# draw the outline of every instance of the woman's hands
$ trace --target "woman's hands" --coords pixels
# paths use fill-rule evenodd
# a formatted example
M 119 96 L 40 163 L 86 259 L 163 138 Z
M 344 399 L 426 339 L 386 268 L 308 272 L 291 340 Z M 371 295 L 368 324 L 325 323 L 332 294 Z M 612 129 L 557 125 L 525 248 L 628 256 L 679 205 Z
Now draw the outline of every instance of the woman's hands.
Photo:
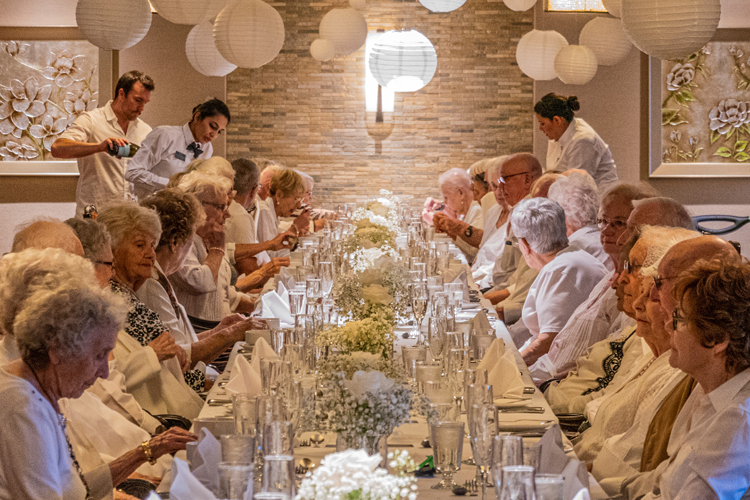
M 274 276 L 279 273 L 281 267 L 286 267 L 290 265 L 290 257 L 278 257 L 271 260 L 271 261 L 263 265 L 259 270 L 265 277 L 270 277 Z
M 149 442 L 153 457 L 158 458 L 164 455 L 173 453 L 180 450 L 184 450 L 188 442 L 197 441 L 197 436 L 183 429 L 174 427 L 165 432 L 153 437 Z
M 189 368 L 187 360 L 187 355 L 184 349 L 175 343 L 174 339 L 167 330 L 149 343 L 148 346 L 154 350 L 160 363 L 169 358 L 176 357 L 184 373 Z
M 439 212 L 433 215 L 433 220 L 436 231 L 448 234 L 451 237 L 455 239 L 461 233 L 465 230 L 466 224 L 450 217 L 444 213 Z
M 225 237 L 224 226 L 215 221 L 208 220 L 203 226 L 196 230 L 196 232 L 202 239 L 207 249 L 216 248 L 224 249 L 225 245 Z

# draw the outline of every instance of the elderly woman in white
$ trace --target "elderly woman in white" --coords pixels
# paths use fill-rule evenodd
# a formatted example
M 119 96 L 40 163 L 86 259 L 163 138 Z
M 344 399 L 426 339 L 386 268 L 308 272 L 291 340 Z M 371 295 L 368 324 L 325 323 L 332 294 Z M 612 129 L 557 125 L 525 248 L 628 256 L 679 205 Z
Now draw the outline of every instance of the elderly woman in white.
M 302 178 L 297 172 L 292 169 L 281 168 L 272 174 L 268 190 L 269 194 L 263 204 L 259 204 L 256 220 L 256 235 L 260 243 L 279 237 L 283 232 L 280 227 L 280 217 L 290 217 L 297 209 L 301 208 L 302 201 L 305 197 L 306 188 Z M 300 215 L 296 217 L 289 229 L 289 233 L 298 236 L 303 232 L 309 230 L 310 214 L 309 208 L 304 208 Z M 291 247 L 287 247 L 268 252 L 273 257 L 288 257 Z
M 491 184 L 489 173 L 490 168 L 495 168 L 498 158 L 488 158 L 476 162 L 467 170 L 472 180 L 472 188 L 474 196 L 474 200 L 481 206 L 482 212 L 482 219 L 486 220 L 489 209 L 495 205 L 496 201 Z
M 522 311 L 522 321 L 512 326 L 510 330 L 526 327 L 530 335 L 528 345 L 520 351 L 525 362 L 530 365 L 547 352 L 557 333 L 564 327 L 573 311 L 587 298 L 593 288 L 606 275 L 606 268 L 595 258 L 585 251 L 569 246 L 566 231 L 564 210 L 555 202 L 544 198 L 534 198 L 521 201 L 514 209 L 510 220 L 522 254 L 529 267 L 540 271 L 528 292 Z
M 459 221 L 469 224 L 464 234 L 468 238 L 472 238 L 474 228 L 483 230 L 482 211 L 480 206 L 473 198 L 471 179 L 464 169 L 452 168 L 440 175 L 438 179 L 439 188 L 441 192 L 445 206 L 443 211 L 435 213 L 433 217 L 433 222 L 437 231 L 449 234 L 449 230 L 452 221 Z M 473 263 L 478 250 L 477 246 L 469 243 L 462 238 L 451 236 L 455 244 L 464 254 L 469 263 Z
M 144 463 L 181 449 L 196 436 L 176 428 L 147 441 L 106 464 L 87 470 L 75 455 L 80 448 L 71 444 L 61 412 L 83 395 L 85 390 L 99 377 L 108 378 L 108 356 L 114 346 L 127 309 L 122 301 L 97 285 L 91 265 L 81 258 L 58 250 L 31 250 L 6 256 L 0 264 L 3 294 L 11 300 L 4 302 L 1 312 L 4 324 L 12 323 L 12 330 L 5 329 L 5 334 L 14 339 L 19 357 L 5 365 L 0 371 L 3 404 L 0 409 L 4 432 L 0 433 L 0 462 L 4 465 L 0 478 L 0 499 L 91 499 L 112 498 L 113 488 Z M 77 269 L 78 275 L 55 285 L 47 273 L 40 272 L 46 258 L 69 270 Z M 25 274 L 27 279 L 17 279 L 18 274 Z M 75 428 L 70 433 L 75 441 Z

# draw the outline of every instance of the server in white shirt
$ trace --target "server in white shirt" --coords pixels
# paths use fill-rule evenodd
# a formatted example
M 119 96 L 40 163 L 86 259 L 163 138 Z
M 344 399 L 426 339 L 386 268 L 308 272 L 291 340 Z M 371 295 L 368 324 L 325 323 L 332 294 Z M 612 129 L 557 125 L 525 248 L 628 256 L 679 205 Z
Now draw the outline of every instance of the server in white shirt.
M 616 167 L 609 147 L 589 124 L 579 118 L 575 118 L 574 112 L 581 108 L 576 96 L 566 97 L 551 93 L 544 96 L 534 107 L 541 130 L 549 139 L 546 165 L 546 169 L 564 171 L 572 169 L 582 169 L 589 173 L 594 179 L 602 192 L 608 189 L 618 182 Z
M 219 99 L 211 99 L 193 108 L 191 121 L 182 126 L 160 126 L 153 130 L 143 141 L 139 150 L 128 165 L 125 178 L 134 185 L 134 193 L 138 198 L 142 198 L 164 188 L 174 174 L 185 171 L 189 163 L 195 159 L 206 159 L 211 157 L 213 152 L 211 142 L 225 130 L 231 119 L 228 107 Z
M 64 159 L 77 159 L 79 174 L 76 192 L 76 216 L 81 217 L 86 206 L 92 204 L 100 207 L 110 200 L 121 200 L 127 198 L 130 193 L 130 185 L 124 178 L 129 159 L 112 156 L 107 152 L 118 146 L 123 146 L 129 143 L 140 145 L 152 129 L 149 125 L 138 118 L 145 106 L 150 100 L 150 94 L 154 89 L 154 82 L 150 77 L 138 71 L 131 71 L 122 75 L 118 81 L 115 90 L 115 98 L 104 106 L 81 114 L 71 126 L 52 144 L 51 151 L 54 157 Z

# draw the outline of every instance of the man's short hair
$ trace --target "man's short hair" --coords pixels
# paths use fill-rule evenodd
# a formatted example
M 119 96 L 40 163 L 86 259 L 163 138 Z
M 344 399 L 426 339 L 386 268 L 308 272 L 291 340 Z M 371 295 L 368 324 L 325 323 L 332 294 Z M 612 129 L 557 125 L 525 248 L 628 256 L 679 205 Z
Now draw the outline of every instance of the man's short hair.
M 126 97 L 132 89 L 136 82 L 140 82 L 147 91 L 151 92 L 155 89 L 155 85 L 151 77 L 137 70 L 133 70 L 122 75 L 117 82 L 114 95 L 116 99 L 121 88 L 123 90 Z
M 235 160 L 231 164 L 235 172 L 234 179 L 234 189 L 236 190 L 238 195 L 243 195 L 253 190 L 259 182 L 260 172 L 259 168 L 253 160 L 245 158 L 240 158 Z

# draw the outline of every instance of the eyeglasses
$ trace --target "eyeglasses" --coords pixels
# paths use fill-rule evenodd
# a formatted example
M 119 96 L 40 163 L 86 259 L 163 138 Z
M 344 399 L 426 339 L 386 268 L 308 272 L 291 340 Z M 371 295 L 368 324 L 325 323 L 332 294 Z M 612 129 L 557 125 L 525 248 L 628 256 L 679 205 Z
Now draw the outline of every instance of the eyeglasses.
M 678 313 L 677 309 L 675 309 L 672 314 L 672 327 L 676 332 L 678 323 L 682 323 L 684 324 L 686 323 L 686 319 Z
M 203 201 L 202 203 L 213 207 L 219 211 L 224 212 L 229 209 L 227 204 L 219 204 L 206 201 Z
M 515 176 L 522 175 L 530 173 L 529 171 L 523 171 L 525 172 L 521 172 L 514 174 L 503 176 L 498 177 L 498 181 L 504 184 L 507 183 L 507 179 L 508 179 Z
M 609 220 L 603 217 L 597 219 L 597 224 L 599 228 L 603 231 L 609 226 L 616 230 L 624 229 L 627 225 L 627 221 L 617 220 Z
M 654 285 L 657 291 L 658 290 L 659 290 L 666 280 L 674 279 L 678 277 L 674 276 L 670 277 L 663 277 L 656 275 L 658 276 L 654 278 Z
M 624 270 L 630 274 L 631 273 L 638 269 L 639 269 L 644 266 L 642 265 L 643 264 L 639 265 L 632 264 L 629 260 L 625 260 L 624 265 Z

